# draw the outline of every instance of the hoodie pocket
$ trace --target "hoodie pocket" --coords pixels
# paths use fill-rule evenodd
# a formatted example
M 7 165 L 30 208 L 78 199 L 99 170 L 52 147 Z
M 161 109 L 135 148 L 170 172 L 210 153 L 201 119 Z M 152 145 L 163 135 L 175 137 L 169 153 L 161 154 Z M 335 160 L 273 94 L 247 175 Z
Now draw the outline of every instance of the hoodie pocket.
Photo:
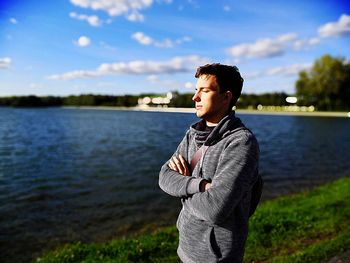
M 234 251 L 238 252 L 239 251 L 238 247 L 238 243 L 232 231 L 228 229 L 218 226 L 212 226 L 208 235 L 208 239 L 207 241 L 208 247 L 211 253 L 215 255 L 218 259 L 221 258 L 225 258 L 230 257 L 232 256 L 232 252 Z
M 184 253 L 195 262 L 216 262 L 218 258 L 209 248 L 208 244 L 211 228 L 206 222 L 199 219 L 187 213 L 184 209 L 178 219 L 179 239 L 179 246 Z
M 216 256 L 217 258 L 221 258 L 222 256 L 219 245 L 217 243 L 214 230 L 214 227 L 210 227 L 209 232 L 208 230 L 207 241 L 208 247 L 210 252 Z

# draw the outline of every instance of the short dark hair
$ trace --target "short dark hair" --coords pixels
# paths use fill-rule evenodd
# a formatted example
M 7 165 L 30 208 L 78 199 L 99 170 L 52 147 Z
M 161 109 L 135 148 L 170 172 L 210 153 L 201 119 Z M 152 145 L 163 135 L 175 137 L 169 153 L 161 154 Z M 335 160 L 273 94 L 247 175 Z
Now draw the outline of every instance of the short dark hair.
M 229 111 L 235 106 L 238 99 L 240 97 L 243 85 L 243 79 L 240 74 L 239 69 L 235 66 L 224 65 L 219 63 L 215 63 L 211 64 L 207 64 L 203 66 L 198 67 L 194 77 L 198 78 L 202 75 L 214 75 L 215 77 L 221 93 L 223 93 L 227 91 L 231 91 L 232 95 L 232 99 L 231 99 Z

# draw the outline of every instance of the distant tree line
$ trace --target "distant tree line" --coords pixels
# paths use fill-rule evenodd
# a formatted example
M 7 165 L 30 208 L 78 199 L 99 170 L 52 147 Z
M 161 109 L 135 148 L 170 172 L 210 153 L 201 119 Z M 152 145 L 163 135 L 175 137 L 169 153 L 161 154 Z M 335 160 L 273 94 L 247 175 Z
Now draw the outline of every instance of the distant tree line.
M 162 96 L 158 94 L 144 94 L 137 96 L 133 95 L 117 96 L 98 95 L 89 94 L 85 95 L 63 97 L 47 96 L 42 97 L 34 96 L 20 96 L 4 97 L 0 98 L 0 106 L 25 107 L 41 107 L 64 106 L 105 106 L 128 107 L 133 107 L 138 105 L 138 99 L 148 96 L 153 97 Z M 268 93 L 260 95 L 250 94 L 242 94 L 237 104 L 238 108 L 246 108 L 252 105 L 255 109 L 259 104 L 266 105 L 271 105 L 278 106 L 287 105 L 285 99 L 288 95 L 284 93 Z M 170 107 L 177 107 L 190 108 L 194 107 L 194 103 L 192 100 L 193 94 L 191 93 L 180 94 L 177 92 L 173 92 L 173 98 L 168 105 Z M 155 104 L 151 104 L 151 106 L 156 106 Z
M 239 109 L 245 108 L 252 107 L 256 109 L 258 105 L 280 106 L 286 106 L 291 104 L 287 102 L 286 103 L 286 98 L 290 95 L 286 95 L 288 94 L 281 92 L 283 93 L 267 93 L 256 95 L 258 94 L 242 94 L 237 102 L 237 108 L 241 108 Z
M 169 105 L 169 107 L 177 107 L 188 108 L 192 108 L 194 107 L 194 103 L 192 100 L 192 98 L 194 94 L 192 93 L 179 94 L 178 92 L 173 92 L 173 97 Z
M 42 97 L 32 96 L 20 96 L 4 97 L 0 98 L 0 106 L 25 107 L 41 107 L 64 106 L 105 106 L 128 107 L 137 106 L 139 96 L 130 95 L 120 96 L 101 95 L 85 94 L 87 95 L 71 96 L 64 97 L 46 96 Z

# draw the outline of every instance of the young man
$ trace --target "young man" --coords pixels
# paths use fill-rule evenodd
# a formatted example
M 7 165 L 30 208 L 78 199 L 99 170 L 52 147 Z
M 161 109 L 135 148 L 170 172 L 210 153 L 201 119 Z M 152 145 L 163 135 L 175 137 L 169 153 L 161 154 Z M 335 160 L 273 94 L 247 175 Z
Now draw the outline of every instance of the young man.
M 194 77 L 198 78 L 195 94 L 192 99 L 195 103 L 196 115 L 203 120 L 190 127 L 171 159 L 162 166 L 159 176 L 159 185 L 164 192 L 176 197 L 180 197 L 183 205 L 177 221 L 177 227 L 179 231 L 179 244 L 177 252 L 182 262 L 188 263 L 197 262 L 243 262 L 244 247 L 248 231 L 248 220 L 258 204 L 261 195 L 262 181 L 258 173 L 259 151 L 258 143 L 251 131 L 246 128 L 232 110 L 241 93 L 243 81 L 237 67 L 218 64 L 210 64 L 198 68 Z

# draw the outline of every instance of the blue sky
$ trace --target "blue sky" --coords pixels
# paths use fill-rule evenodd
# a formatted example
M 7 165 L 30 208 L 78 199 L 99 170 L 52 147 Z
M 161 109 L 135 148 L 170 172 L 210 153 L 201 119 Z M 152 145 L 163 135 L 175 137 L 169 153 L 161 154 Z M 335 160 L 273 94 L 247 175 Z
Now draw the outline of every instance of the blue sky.
M 256 1 L 250 0 L 240 1 L 220 0 L 216 1 L 182 0 L 68 0 L 46 1 L 42 0 L 8 1 L 0 0 L 0 96 L 19 95 L 55 95 L 62 96 L 87 93 L 116 95 L 148 93 L 163 93 L 174 90 L 181 92 L 193 92 L 195 83 L 194 72 L 197 67 L 206 63 L 216 62 L 238 66 L 245 81 L 243 93 L 281 92 L 294 93 L 294 85 L 300 70 L 308 70 L 315 60 L 325 54 L 350 58 L 350 8 L 345 1 L 316 0 L 300 1 Z

